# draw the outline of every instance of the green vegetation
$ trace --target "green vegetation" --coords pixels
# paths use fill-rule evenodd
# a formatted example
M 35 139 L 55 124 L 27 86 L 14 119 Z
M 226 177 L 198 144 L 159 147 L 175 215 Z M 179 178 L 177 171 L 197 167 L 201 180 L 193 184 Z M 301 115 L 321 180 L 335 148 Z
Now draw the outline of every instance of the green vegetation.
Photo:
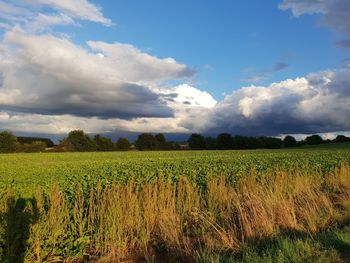
M 6 131 L 0 133 L 0 153 L 6 153 L 15 152 L 17 147 L 18 143 L 17 137 L 10 132 Z
M 35 142 L 40 142 L 45 143 L 45 147 L 51 148 L 55 145 L 54 144 L 51 140 L 46 138 L 30 137 L 17 137 L 19 143 L 22 144 L 31 144 Z
M 81 130 L 74 130 L 68 133 L 67 137 L 60 141 L 58 145 L 54 145 L 52 141 L 46 138 L 26 137 L 17 137 L 10 132 L 6 131 L 0 133 L 0 153 L 29 152 L 91 152 L 99 151 L 100 152 L 137 150 L 142 151 L 179 150 L 230 150 L 275 149 L 301 147 L 308 147 L 335 144 L 347 147 L 350 141 L 350 137 L 339 135 L 333 140 L 323 140 L 321 136 L 317 135 L 312 135 L 305 138 L 306 140 L 298 141 L 293 137 L 289 135 L 283 139 L 265 136 L 255 137 L 233 135 L 226 133 L 219 134 L 217 137 L 205 137 L 200 134 L 191 134 L 186 143 L 172 142 L 168 142 L 163 134 L 141 133 L 132 145 L 127 138 L 119 138 L 115 143 L 111 139 L 98 134 L 93 137 Z
M 134 261 L 143 260 L 151 262 L 343 262 L 349 256 L 350 242 L 349 222 L 350 218 L 350 149 L 315 149 L 232 151 L 114 152 L 11 154 L 0 155 L 0 257 L 2 262 L 81 262 L 85 260 L 99 260 L 103 262 Z

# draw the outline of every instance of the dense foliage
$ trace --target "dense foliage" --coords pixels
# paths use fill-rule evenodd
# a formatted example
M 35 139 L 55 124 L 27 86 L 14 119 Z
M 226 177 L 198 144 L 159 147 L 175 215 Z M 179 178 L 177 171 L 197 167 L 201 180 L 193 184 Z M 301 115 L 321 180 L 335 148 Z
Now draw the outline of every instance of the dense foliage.
M 298 146 L 318 145 L 325 144 L 350 142 L 350 138 L 343 135 L 339 135 L 333 140 L 323 140 L 321 136 L 317 135 L 307 136 L 303 141 L 298 141 L 292 136 L 288 135 L 283 140 L 279 138 L 262 136 L 258 137 L 241 136 L 237 135 L 233 136 L 227 133 L 220 134 L 216 137 L 205 137 L 200 134 L 191 134 L 186 143 L 172 142 L 168 142 L 163 134 L 142 133 L 138 137 L 134 144 L 131 144 L 127 138 L 119 138 L 115 143 L 109 138 L 98 134 L 93 137 L 81 130 L 72 130 L 56 147 L 50 139 L 30 137 L 18 137 L 7 131 L 0 133 L 0 152 L 41 152 L 45 151 L 62 152 L 72 151 L 81 152 L 106 151 L 120 151 L 137 150 L 144 151 L 167 150 L 224 150 L 255 149 L 271 149 L 290 148 Z
M 200 134 L 193 134 L 189 137 L 188 141 L 190 149 L 195 150 L 226 150 L 249 149 L 270 149 L 289 148 L 299 146 L 316 145 L 334 143 L 338 143 L 349 142 L 350 138 L 343 135 L 339 135 L 333 140 L 323 140 L 320 135 L 315 135 L 307 136 L 305 140 L 297 141 L 293 136 L 287 135 L 283 140 L 279 138 L 263 136 L 256 137 L 235 135 L 235 137 L 227 133 L 223 133 L 215 137 L 205 137 Z

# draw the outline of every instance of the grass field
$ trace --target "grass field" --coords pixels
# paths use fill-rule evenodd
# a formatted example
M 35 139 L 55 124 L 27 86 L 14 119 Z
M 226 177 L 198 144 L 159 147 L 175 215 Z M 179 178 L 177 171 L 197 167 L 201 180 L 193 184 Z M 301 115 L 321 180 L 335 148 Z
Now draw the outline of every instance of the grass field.
M 350 242 L 350 147 L 333 147 L 326 148 L 295 149 L 289 150 L 142 152 L 17 154 L 0 155 L 0 187 L 1 191 L 0 212 L 0 248 L 1 262 L 81 262 L 89 260 L 93 262 L 255 262 L 345 262 L 349 260 Z

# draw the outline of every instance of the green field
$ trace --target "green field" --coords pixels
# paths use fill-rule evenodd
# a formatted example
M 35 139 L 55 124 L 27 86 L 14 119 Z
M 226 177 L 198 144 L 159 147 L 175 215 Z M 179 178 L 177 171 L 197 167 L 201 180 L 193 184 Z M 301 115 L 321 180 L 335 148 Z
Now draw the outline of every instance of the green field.
M 99 179 L 106 184 L 116 181 L 124 181 L 132 178 L 143 182 L 158 178 L 171 178 L 175 180 L 180 176 L 187 176 L 200 184 L 205 178 L 213 176 L 223 176 L 229 180 L 234 181 L 239 177 L 243 176 L 252 169 L 256 170 L 258 174 L 263 174 L 270 170 L 302 168 L 306 167 L 313 170 L 318 170 L 324 173 L 333 169 L 342 162 L 350 164 L 350 148 L 344 148 L 323 149 L 314 148 L 306 149 L 280 150 L 225 151 L 200 151 L 148 152 L 121 152 L 91 153 L 51 153 L 21 154 L 6 154 L 0 155 L 0 189 L 11 187 L 16 193 L 25 197 L 33 194 L 36 188 L 40 187 L 45 191 L 50 189 L 53 183 L 58 183 L 64 190 L 75 189 L 76 183 L 81 183 L 88 187 L 96 184 Z
M 349 258 L 350 242 L 349 224 L 350 218 L 350 148 L 344 147 L 317 148 L 282 150 L 138 152 L 6 154 L 0 155 L 0 187 L 2 195 L 0 205 L 0 262 L 82 262 L 87 259 L 108 258 L 101 262 L 123 262 L 140 256 L 144 262 L 344 262 Z

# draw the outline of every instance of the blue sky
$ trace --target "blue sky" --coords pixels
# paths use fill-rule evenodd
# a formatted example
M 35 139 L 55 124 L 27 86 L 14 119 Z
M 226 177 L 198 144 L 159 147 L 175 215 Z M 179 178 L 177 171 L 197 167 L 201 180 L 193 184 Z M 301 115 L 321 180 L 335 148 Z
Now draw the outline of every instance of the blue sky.
M 94 39 L 109 42 L 131 43 L 142 50 L 158 57 L 171 57 L 194 68 L 198 73 L 192 78 L 198 88 L 209 91 L 216 99 L 223 99 L 222 94 L 250 84 L 264 84 L 305 75 L 312 72 L 338 67 L 340 62 L 347 56 L 348 52 L 344 49 L 334 48 L 336 33 L 321 24 L 319 15 L 293 17 L 291 11 L 284 11 L 278 8 L 279 1 L 266 1 L 256 0 L 238 1 L 222 0 L 219 5 L 216 1 L 200 0 L 187 1 L 183 0 L 169 2 L 160 0 L 142 1 L 109 1 L 93 1 L 104 9 L 103 14 L 112 20 L 114 25 L 106 29 L 103 25 L 88 22 L 84 23 L 82 27 L 66 29 L 75 41 L 83 44 L 88 40 Z M 252 83 L 251 78 L 274 67 L 279 61 L 291 65 L 284 70 L 270 74 L 263 80 Z
M 330 136 L 350 131 L 350 2 L 346 0 L 273 0 L 269 1 L 253 0 L 236 1 L 180 0 L 171 2 L 158 0 L 140 1 L 74 0 L 0 0 L 0 127 L 17 133 L 62 135 L 74 129 L 83 129 L 90 133 L 121 134 L 133 134 L 141 132 L 161 132 L 169 134 L 187 134 L 195 132 L 212 135 L 227 131 L 233 134 L 283 136 L 287 134 L 305 134 L 318 133 Z

